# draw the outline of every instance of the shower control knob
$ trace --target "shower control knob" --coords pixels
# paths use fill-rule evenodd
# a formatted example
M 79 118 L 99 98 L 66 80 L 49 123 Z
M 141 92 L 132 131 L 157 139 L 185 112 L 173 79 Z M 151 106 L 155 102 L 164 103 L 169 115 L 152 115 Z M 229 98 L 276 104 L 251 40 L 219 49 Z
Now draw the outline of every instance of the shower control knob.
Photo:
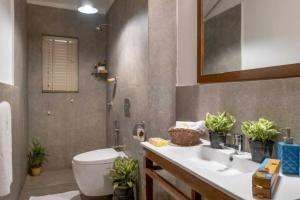
M 49 117 L 51 115 L 51 111 L 48 111 L 47 114 Z

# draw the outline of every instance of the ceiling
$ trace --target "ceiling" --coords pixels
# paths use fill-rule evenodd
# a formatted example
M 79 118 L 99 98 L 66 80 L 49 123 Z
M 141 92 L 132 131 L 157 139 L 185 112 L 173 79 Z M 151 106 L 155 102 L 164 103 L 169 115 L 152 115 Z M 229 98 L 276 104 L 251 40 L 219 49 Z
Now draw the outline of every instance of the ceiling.
M 109 9 L 114 1 L 115 0 L 27 0 L 27 3 L 32 4 L 44 6 L 46 6 L 58 8 L 73 10 L 77 10 L 78 8 L 79 7 L 85 4 L 89 4 L 93 6 L 98 9 L 100 15 L 101 14 L 106 14 Z
M 206 16 L 208 13 L 214 6 L 218 1 L 219 0 L 204 0 L 203 3 L 204 16 Z
M 203 3 L 204 8 L 204 12 L 205 20 L 207 20 L 237 5 L 242 3 L 245 0 L 204 0 L 204 5 Z

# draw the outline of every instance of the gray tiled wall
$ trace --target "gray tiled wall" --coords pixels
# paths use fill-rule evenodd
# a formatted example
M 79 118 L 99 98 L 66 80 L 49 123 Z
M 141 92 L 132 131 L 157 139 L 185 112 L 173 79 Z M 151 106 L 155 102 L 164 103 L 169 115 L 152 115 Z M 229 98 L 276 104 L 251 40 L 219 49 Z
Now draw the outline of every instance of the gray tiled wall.
M 256 120 L 260 117 L 265 117 L 276 122 L 280 128 L 291 127 L 296 142 L 300 143 L 300 135 L 299 130 L 300 126 L 299 122 L 300 116 L 300 78 L 289 78 L 287 79 L 279 79 L 256 81 L 251 81 L 228 83 L 223 83 L 200 85 L 193 86 L 177 87 L 177 105 L 176 103 L 177 120 L 200 120 L 204 119 L 207 112 L 215 113 L 219 111 L 226 111 L 231 113 L 237 117 L 238 122 L 234 132 L 240 132 L 240 122 L 248 120 Z
M 146 129 L 148 137 L 158 136 L 163 137 L 167 137 L 167 129 L 175 123 L 175 96 L 176 92 L 175 88 L 176 74 L 176 1 L 172 0 L 156 1 L 158 0 L 116 0 L 108 14 L 108 20 L 112 25 L 109 33 L 108 56 L 110 74 L 113 76 L 118 76 L 117 91 L 115 99 L 113 101 L 113 108 L 107 114 L 107 136 L 109 144 L 113 144 L 114 139 L 113 124 L 114 119 L 120 121 L 121 144 L 125 144 L 127 153 L 135 158 L 139 159 L 142 169 L 142 150 L 138 142 L 133 139 L 132 133 L 135 123 L 144 120 L 146 123 Z M 131 117 L 124 117 L 123 102 L 125 98 L 129 98 L 131 102 Z M 156 199 L 170 199 L 164 192 L 156 192 Z M 111 100 L 113 85 L 108 85 L 108 101 Z M 140 185 L 140 196 L 142 200 L 144 190 L 142 190 L 143 182 Z
M 26 86 L 27 72 L 26 57 L 27 53 L 26 32 L 26 0 L 15 0 L 15 53 L 14 74 L 14 78 L 15 84 L 11 86 L 0 83 L 0 101 L 7 101 L 11 104 L 12 110 L 12 128 L 13 150 L 13 182 L 11 190 L 11 194 L 5 197 L 0 197 L 0 200 L 14 200 L 18 199 L 18 196 L 24 183 L 25 175 L 27 172 L 27 143 L 28 139 L 27 128 L 27 97 Z
M 32 5 L 28 5 L 28 39 L 29 51 L 28 55 L 29 61 L 28 84 L 29 110 L 29 132 L 30 138 L 36 137 L 46 146 L 50 155 L 49 161 L 45 166 L 46 169 L 53 169 L 70 168 L 72 157 L 79 153 L 106 147 L 106 87 L 106 82 L 103 80 L 98 80 L 90 75 L 96 62 L 105 60 L 106 52 L 106 32 L 96 32 L 96 26 L 106 21 L 105 15 L 84 15 L 74 11 Z M 41 44 L 42 34 L 71 37 L 77 37 L 79 40 L 79 93 L 42 93 L 42 67 Z M 52 112 L 50 116 L 46 115 L 48 111 Z M 73 104 L 69 101 L 74 98 Z

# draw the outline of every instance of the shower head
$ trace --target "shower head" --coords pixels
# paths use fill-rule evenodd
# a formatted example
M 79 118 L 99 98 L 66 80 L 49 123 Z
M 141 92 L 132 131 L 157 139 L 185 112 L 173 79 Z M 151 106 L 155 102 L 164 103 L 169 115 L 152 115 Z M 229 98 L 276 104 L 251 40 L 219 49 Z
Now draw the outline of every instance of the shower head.
M 101 24 L 97 26 L 96 29 L 98 31 L 103 32 L 106 26 L 107 27 L 111 26 L 111 24 L 110 24 Z

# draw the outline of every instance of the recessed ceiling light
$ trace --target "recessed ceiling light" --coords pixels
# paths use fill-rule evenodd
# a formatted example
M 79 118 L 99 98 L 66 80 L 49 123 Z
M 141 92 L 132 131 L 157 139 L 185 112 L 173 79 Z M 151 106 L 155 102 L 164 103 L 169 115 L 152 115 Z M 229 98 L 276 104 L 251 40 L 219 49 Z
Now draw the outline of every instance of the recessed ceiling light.
M 90 5 L 85 5 L 78 8 L 78 10 L 79 12 L 87 14 L 94 14 L 98 12 L 98 10 Z

